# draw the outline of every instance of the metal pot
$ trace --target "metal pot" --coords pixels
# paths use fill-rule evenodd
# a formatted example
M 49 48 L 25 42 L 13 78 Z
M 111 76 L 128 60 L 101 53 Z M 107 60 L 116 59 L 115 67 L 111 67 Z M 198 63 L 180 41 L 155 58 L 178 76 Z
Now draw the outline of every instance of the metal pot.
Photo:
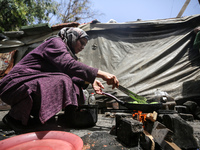
M 68 112 L 65 112 L 66 118 L 66 119 L 70 120 L 69 122 L 71 127 L 82 128 L 95 126 L 98 119 L 98 105 L 81 105 L 77 108 L 79 109 L 73 110 L 68 110 Z

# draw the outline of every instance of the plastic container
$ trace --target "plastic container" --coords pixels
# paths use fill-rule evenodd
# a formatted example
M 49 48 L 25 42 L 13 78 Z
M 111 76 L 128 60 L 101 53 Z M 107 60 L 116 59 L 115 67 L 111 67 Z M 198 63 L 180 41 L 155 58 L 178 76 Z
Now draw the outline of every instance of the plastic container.
M 85 100 L 84 105 L 88 105 L 89 103 L 89 96 L 90 96 L 88 91 L 85 89 L 84 88 L 83 93 L 85 97 Z
M 91 93 L 89 97 L 89 105 L 96 105 L 96 101 L 95 94 L 93 93 Z
M 83 146 L 83 140 L 78 136 L 74 134 L 68 132 L 60 131 L 41 131 L 37 132 L 33 132 L 16 136 L 0 141 L 0 150 L 45 150 L 70 150 L 82 150 Z
M 172 97 L 166 92 L 159 89 L 158 88 L 155 92 L 155 101 L 160 102 L 162 102 L 163 108 L 161 109 L 169 110 L 173 110 L 176 104 L 176 103 L 173 97 Z

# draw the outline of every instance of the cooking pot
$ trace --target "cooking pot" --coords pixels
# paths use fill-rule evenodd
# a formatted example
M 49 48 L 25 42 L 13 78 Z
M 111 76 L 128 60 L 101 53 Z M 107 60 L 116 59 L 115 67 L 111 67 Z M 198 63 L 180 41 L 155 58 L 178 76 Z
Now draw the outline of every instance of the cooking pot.
M 66 120 L 68 120 L 68 124 L 72 127 L 79 128 L 85 128 L 95 126 L 98 119 L 98 105 L 81 105 L 76 109 L 65 109 Z

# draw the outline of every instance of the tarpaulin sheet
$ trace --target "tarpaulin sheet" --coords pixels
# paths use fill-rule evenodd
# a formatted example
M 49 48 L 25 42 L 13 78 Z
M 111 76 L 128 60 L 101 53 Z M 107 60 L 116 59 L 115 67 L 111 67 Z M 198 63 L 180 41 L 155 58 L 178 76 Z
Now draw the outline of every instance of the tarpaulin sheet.
M 89 33 L 90 39 L 84 50 L 79 55 L 80 61 L 86 64 L 111 73 L 116 75 L 121 85 L 122 85 L 135 93 L 148 98 L 154 98 L 156 89 L 159 89 L 166 92 L 176 100 L 191 98 L 200 98 L 200 57 L 199 50 L 193 48 L 193 44 L 195 36 L 193 29 L 200 25 L 200 16 L 197 15 L 187 17 L 150 21 L 140 21 L 127 23 L 107 24 L 100 23 L 83 25 L 81 28 Z M 107 86 L 105 82 L 102 83 L 105 87 L 104 92 L 111 92 L 116 96 L 124 96 L 124 94 L 117 89 L 112 90 L 111 86 Z

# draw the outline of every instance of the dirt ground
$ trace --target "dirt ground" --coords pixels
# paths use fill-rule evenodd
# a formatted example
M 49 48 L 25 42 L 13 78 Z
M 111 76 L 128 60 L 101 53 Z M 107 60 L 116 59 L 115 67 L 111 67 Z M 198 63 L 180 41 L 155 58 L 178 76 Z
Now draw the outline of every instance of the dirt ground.
M 40 130 L 48 131 L 46 130 L 60 130 L 65 132 L 69 132 L 78 135 L 83 141 L 84 145 L 83 150 L 102 150 L 106 149 L 111 150 L 122 150 L 120 149 L 127 150 L 137 150 L 141 148 L 136 147 L 132 148 L 128 148 L 124 146 L 119 142 L 117 140 L 115 135 L 110 134 L 112 128 L 115 124 L 115 118 L 111 116 L 106 116 L 103 114 L 98 114 L 98 120 L 95 126 L 88 128 L 79 129 L 71 128 L 62 128 L 64 127 L 59 128 L 55 128 L 55 124 L 49 124 L 48 126 L 40 127 L 39 126 Z M 7 111 L 0 111 L 0 140 L 3 140 L 10 137 L 17 136 L 14 132 L 14 131 L 8 128 L 2 121 L 3 116 L 9 112 Z M 58 115 L 62 114 L 64 112 L 60 112 Z

